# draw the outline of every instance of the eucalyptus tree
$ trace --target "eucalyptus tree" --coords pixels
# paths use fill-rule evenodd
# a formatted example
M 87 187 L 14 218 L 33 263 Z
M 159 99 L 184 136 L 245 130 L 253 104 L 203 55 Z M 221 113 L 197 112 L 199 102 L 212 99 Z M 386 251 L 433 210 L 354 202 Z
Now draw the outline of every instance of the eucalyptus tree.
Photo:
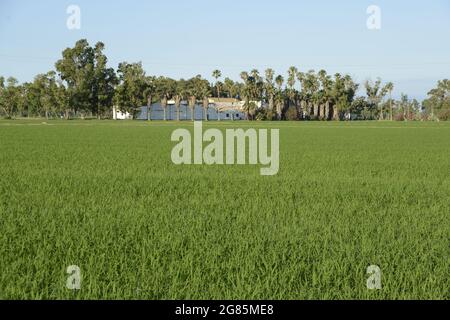
M 100 119 L 102 113 L 112 108 L 115 89 L 115 86 L 119 83 L 114 68 L 107 68 L 107 58 L 103 51 L 105 47 L 102 42 L 98 42 L 94 48 L 94 61 L 93 59 L 94 66 L 93 73 L 92 96 L 91 111 L 96 114 L 98 119 Z
M 373 106 L 375 110 L 378 110 L 379 114 L 379 120 L 384 120 L 384 111 L 382 107 L 381 102 L 388 92 L 388 85 L 382 86 L 381 79 L 378 78 L 375 82 L 367 81 L 365 83 L 366 93 L 369 101 Z
M 69 101 L 66 87 L 64 85 L 61 79 L 57 79 L 57 87 L 55 93 L 55 99 L 57 103 L 57 110 L 60 114 L 64 114 L 64 119 L 69 119 L 69 111 L 68 107 Z
M 0 111 L 3 110 L 3 113 L 4 111 L 6 116 L 6 113 L 4 109 L 6 104 L 4 100 L 5 82 L 5 80 L 3 76 L 0 76 Z
M 385 87 L 387 91 L 389 94 L 389 115 L 390 121 L 393 121 L 393 111 L 392 96 L 392 92 L 394 89 L 394 84 L 392 82 L 388 82 Z
M 350 75 L 348 75 L 348 74 L 344 76 L 344 85 L 345 91 L 343 96 L 344 106 L 344 111 L 348 111 L 349 110 L 358 90 L 359 86 L 359 84 L 355 83 Z
M 40 74 L 35 77 L 33 84 L 35 91 L 38 105 L 40 110 L 45 114 L 45 118 L 49 120 L 50 114 L 58 110 L 58 106 L 61 102 L 61 98 L 56 79 L 56 74 L 53 70 L 45 74 Z
M 411 100 L 410 105 L 410 110 L 412 111 L 413 119 L 416 120 L 420 118 L 421 106 L 421 105 L 415 98 Z
M 40 115 L 42 111 L 41 105 L 40 101 L 41 89 L 38 85 L 36 80 L 37 76 L 36 75 L 33 82 L 25 83 L 22 85 L 24 93 L 24 104 L 26 105 L 27 111 L 27 117 L 30 117 L 36 115 Z M 61 87 L 64 88 L 64 86 Z
M 400 103 L 400 107 L 403 114 L 403 119 L 404 121 L 408 121 L 409 119 L 409 99 L 407 94 L 401 93 Z
M 403 118 L 405 121 L 414 120 L 418 118 L 418 115 L 420 111 L 420 106 L 419 102 L 415 99 L 410 100 L 407 94 L 402 93 L 401 95 L 400 104 L 401 111 L 403 112 Z
M 23 112 L 25 113 L 25 110 L 28 118 L 32 117 L 31 116 L 32 105 L 30 103 L 30 98 L 32 97 L 31 93 L 32 83 L 28 82 L 24 82 L 20 87 L 21 87 L 21 92 L 23 108 Z M 0 88 L 0 93 L 1 91 L 1 86 Z M 1 97 L 1 92 L 0 95 Z M 25 109 L 26 107 L 26 111 Z
M 365 111 L 369 109 L 369 104 L 365 97 L 361 96 L 356 98 L 355 98 L 350 105 L 348 111 L 351 114 L 355 114 L 360 116 L 364 114 Z
M 75 111 L 90 112 L 99 116 L 105 109 L 109 108 L 112 104 L 114 93 L 114 87 L 117 81 L 114 69 L 107 67 L 107 57 L 103 54 L 104 46 L 103 42 L 99 42 L 92 48 L 86 39 L 82 39 L 77 41 L 74 47 L 65 49 L 62 54 L 62 58 L 56 62 L 55 66 L 60 78 L 66 84 L 68 99 L 67 108 Z M 70 111 L 66 110 L 66 116 Z
M 55 66 L 61 79 L 66 83 L 69 100 L 68 108 L 72 110 L 76 113 L 80 110 L 84 112 L 90 108 L 93 89 L 93 83 L 95 78 L 94 74 L 95 54 L 94 49 L 91 47 L 86 39 L 82 39 L 76 42 L 74 48 L 66 48 L 62 53 L 62 58 L 56 62 Z
M 9 77 L 6 81 L 6 86 L 4 83 L 4 78 L 0 78 L 0 105 L 7 118 L 14 118 L 16 112 L 18 107 L 19 101 L 19 92 L 20 88 L 19 88 L 17 79 L 13 77 Z
M 450 80 L 446 79 L 438 81 L 437 86 L 428 92 L 428 97 L 423 102 L 425 110 L 429 113 L 432 120 L 440 118 L 447 121 L 450 117 Z
M 137 109 L 147 102 L 146 91 L 147 83 L 147 79 L 141 63 L 131 63 L 123 62 L 119 64 L 117 72 L 118 76 L 118 86 L 116 86 L 113 100 L 116 106 L 118 106 L 122 112 L 127 112 L 134 115 Z
M 352 109 L 352 103 L 356 94 L 358 86 L 349 75 L 342 76 L 341 74 L 337 73 L 335 75 L 333 84 L 330 92 L 333 102 L 333 119 L 339 122 L 341 113 L 345 111 L 348 112 Z M 374 105 L 372 103 L 366 106 Z

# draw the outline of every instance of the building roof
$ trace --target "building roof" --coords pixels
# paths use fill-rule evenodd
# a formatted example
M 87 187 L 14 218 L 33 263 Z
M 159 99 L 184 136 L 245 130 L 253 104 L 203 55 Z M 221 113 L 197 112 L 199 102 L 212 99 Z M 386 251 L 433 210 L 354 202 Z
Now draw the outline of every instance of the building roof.
M 214 103 L 238 103 L 241 102 L 237 99 L 233 98 L 226 98 L 220 97 L 222 98 L 212 97 L 211 97 L 207 99 L 209 99 L 209 103 L 213 104 Z

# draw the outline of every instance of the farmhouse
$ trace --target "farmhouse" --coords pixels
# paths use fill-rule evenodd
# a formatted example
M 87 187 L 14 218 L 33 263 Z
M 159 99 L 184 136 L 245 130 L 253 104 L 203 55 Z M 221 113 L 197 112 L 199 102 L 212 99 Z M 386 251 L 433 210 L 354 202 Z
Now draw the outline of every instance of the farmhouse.
M 209 106 L 207 112 L 208 120 L 242 120 L 246 119 L 246 114 L 243 109 L 243 103 L 237 99 L 223 98 L 218 99 L 216 98 L 208 98 Z M 180 120 L 190 120 L 192 117 L 192 112 L 194 112 L 194 120 L 200 120 L 205 118 L 205 112 L 201 104 L 197 104 L 193 110 L 182 100 L 179 112 L 180 112 Z M 153 103 L 151 109 L 151 120 L 163 120 L 164 116 L 164 109 L 160 103 Z M 177 118 L 177 110 L 174 105 L 174 101 L 169 100 L 166 109 L 166 115 L 168 120 L 173 120 Z M 141 120 L 148 120 L 148 106 L 141 106 L 139 109 L 136 119 Z
M 240 119 L 245 119 L 246 116 L 243 109 L 244 102 L 234 98 L 209 98 L 209 104 L 213 105 L 216 110 L 218 114 L 224 115 L 224 118 L 233 120 Z M 220 117 L 217 118 L 220 120 Z

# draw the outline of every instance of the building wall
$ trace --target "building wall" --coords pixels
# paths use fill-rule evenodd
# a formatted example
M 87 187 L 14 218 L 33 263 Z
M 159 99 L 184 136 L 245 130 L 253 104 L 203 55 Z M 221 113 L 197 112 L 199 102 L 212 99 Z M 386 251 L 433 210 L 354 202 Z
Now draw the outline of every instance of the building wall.
M 222 112 L 219 114 L 213 106 L 208 109 L 208 119 L 212 121 L 220 119 L 221 120 L 231 120 L 231 112 Z M 152 107 L 151 116 L 152 120 L 164 120 L 164 111 L 161 105 L 159 104 L 153 104 Z M 180 120 L 191 120 L 191 110 L 188 106 L 182 105 L 180 108 Z M 203 120 L 204 115 L 204 111 L 201 105 L 197 105 L 194 112 L 194 120 Z M 176 120 L 176 110 L 175 106 L 171 105 L 167 107 L 167 120 Z M 143 120 L 147 120 L 147 107 L 145 106 L 140 108 L 140 112 L 136 119 Z M 235 116 L 235 120 L 244 120 L 247 116 L 241 112 L 234 112 Z

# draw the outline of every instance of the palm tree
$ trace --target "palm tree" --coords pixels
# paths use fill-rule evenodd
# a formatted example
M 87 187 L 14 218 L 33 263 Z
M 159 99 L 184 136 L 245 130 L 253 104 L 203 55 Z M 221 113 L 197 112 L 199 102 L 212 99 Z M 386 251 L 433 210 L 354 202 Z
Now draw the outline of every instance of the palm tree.
M 205 96 L 203 99 L 202 105 L 204 110 L 204 120 L 207 121 L 208 121 L 208 113 L 209 105 L 209 101 L 208 97 Z
M 274 111 L 274 82 L 273 84 L 274 78 L 274 74 L 275 74 L 274 70 L 269 68 L 265 72 L 266 83 L 265 84 L 265 90 L 267 97 L 269 106 L 269 110 Z
M 166 95 L 164 95 L 161 100 L 161 105 L 163 109 L 164 113 L 163 120 L 166 121 L 167 121 L 167 111 L 168 103 L 168 99 Z
M 176 113 L 176 120 L 179 121 L 180 121 L 180 114 L 181 100 L 181 96 L 180 94 L 176 94 L 174 98 Z
M 320 87 L 320 83 L 317 76 L 316 75 L 314 70 L 310 70 L 307 75 L 307 79 L 308 83 L 310 100 L 312 106 L 314 119 L 318 119 L 319 117 L 319 110 L 320 96 L 319 91 Z
M 235 98 L 236 96 L 236 86 L 234 82 L 234 81 L 229 78 L 226 78 L 224 81 L 224 87 L 225 89 L 228 93 L 228 97 L 231 98 Z
M 218 80 L 222 75 L 221 71 L 217 69 L 213 71 L 212 76 L 216 79 L 216 83 L 217 95 L 219 101 L 220 99 L 220 86 L 218 84 Z
M 254 117 L 257 107 L 256 103 L 253 101 L 247 102 L 249 103 L 244 104 L 244 111 L 246 111 L 247 115 L 247 120 L 254 120 Z
M 283 111 L 284 107 L 284 101 L 285 101 L 283 93 L 282 87 L 284 83 L 284 79 L 282 75 L 278 75 L 275 80 L 277 87 L 275 98 L 275 103 L 277 118 L 277 120 L 282 120 Z
M 197 100 L 195 96 L 196 95 L 190 95 L 190 96 L 188 100 L 188 105 L 191 111 L 191 120 L 194 121 L 195 121 L 195 108 Z
M 182 79 L 177 82 L 175 90 L 174 99 L 177 117 L 177 121 L 180 121 L 180 111 L 181 103 L 182 99 L 186 96 L 186 89 L 187 91 L 186 85 L 186 81 L 183 79 Z
M 319 92 L 320 107 L 319 112 L 319 119 L 322 120 L 328 120 L 328 115 L 329 101 L 328 97 L 329 81 L 330 83 L 329 78 L 326 71 L 322 69 L 318 73 L 318 77 L 321 84 L 321 89 Z
M 151 121 L 152 102 L 153 94 L 155 90 L 155 86 L 153 82 L 155 80 L 151 77 L 147 77 L 145 83 L 144 97 L 146 97 L 147 101 L 147 121 Z
M 249 99 L 248 92 L 249 91 L 248 86 L 248 81 L 250 77 L 248 73 L 244 71 L 240 73 L 240 76 L 243 81 L 243 84 L 241 90 L 241 94 L 243 97 L 244 103 L 244 107 L 249 103 Z M 248 113 L 247 116 L 248 118 Z
M 160 76 L 155 82 L 156 92 L 157 92 L 160 98 L 160 102 L 164 112 L 164 121 L 168 120 L 167 119 L 167 115 L 168 101 L 174 94 L 176 86 L 176 81 L 172 79 Z
M 339 115 L 342 102 L 342 97 L 345 91 L 345 88 L 344 81 L 340 73 L 336 73 L 334 77 L 335 77 L 335 80 L 333 86 L 331 96 L 332 94 L 333 102 L 333 120 L 337 121 L 341 120 Z
M 148 93 L 147 96 L 147 121 L 151 121 L 152 119 L 151 120 L 152 103 L 152 97 L 151 93 Z
M 250 73 L 251 77 L 252 77 L 256 80 L 254 81 L 257 82 L 260 80 L 260 75 L 258 70 L 256 69 L 252 69 Z
M 204 120 L 208 122 L 208 113 L 209 103 L 210 87 L 207 81 L 206 81 L 199 79 L 198 82 L 196 90 L 199 97 L 202 97 L 202 105 L 204 112 Z
M 287 93 L 288 97 L 289 109 L 292 105 L 296 110 L 297 114 L 298 117 L 299 113 L 296 102 L 297 94 L 295 88 L 296 81 L 298 70 L 295 66 L 291 66 L 288 71 L 287 87 L 288 87 Z
M 307 106 L 307 98 L 308 100 L 307 93 L 307 84 L 305 75 L 302 71 L 297 73 L 297 78 L 300 83 L 301 89 L 299 93 L 299 94 L 300 101 L 301 119 L 305 119 L 308 113 Z
M 197 76 L 188 80 L 186 87 L 186 94 L 188 101 L 188 106 L 191 111 L 191 120 L 194 121 L 195 119 L 195 109 L 197 101 L 197 94 L 199 85 L 197 84 L 201 81 L 201 77 L 202 76 L 198 75 Z

